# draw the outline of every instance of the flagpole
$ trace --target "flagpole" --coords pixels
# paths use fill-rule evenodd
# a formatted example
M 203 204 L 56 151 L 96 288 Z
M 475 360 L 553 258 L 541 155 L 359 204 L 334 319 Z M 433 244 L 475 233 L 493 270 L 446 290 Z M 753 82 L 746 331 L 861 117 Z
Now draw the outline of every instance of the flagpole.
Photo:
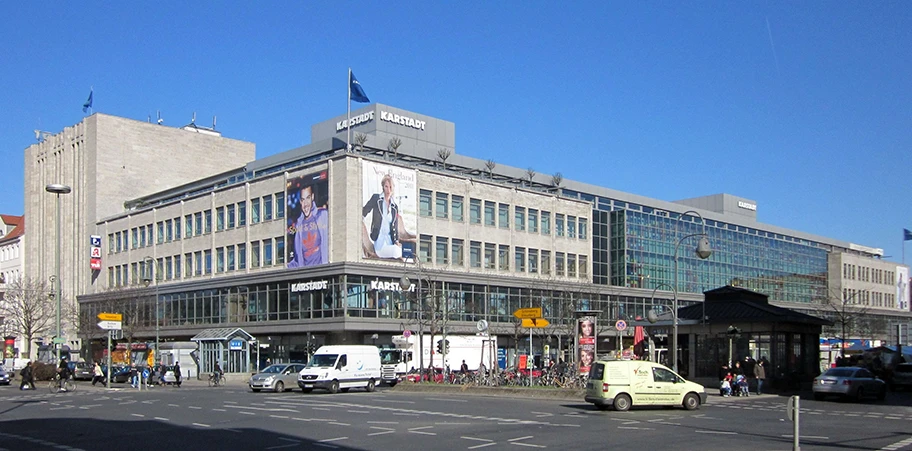
M 350 67 L 348 69 L 348 90 L 347 103 L 348 107 L 347 112 L 347 120 L 346 124 L 347 132 L 346 151 L 351 153 L 351 118 L 350 120 L 351 112 L 351 83 L 352 71 Z

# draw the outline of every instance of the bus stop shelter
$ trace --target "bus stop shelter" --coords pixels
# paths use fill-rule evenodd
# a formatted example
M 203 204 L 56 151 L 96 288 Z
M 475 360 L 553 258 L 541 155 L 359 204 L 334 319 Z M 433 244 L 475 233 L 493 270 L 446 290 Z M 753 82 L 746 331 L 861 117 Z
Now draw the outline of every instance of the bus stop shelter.
M 240 328 L 214 328 L 204 330 L 191 339 L 198 344 L 201 374 L 211 373 L 218 362 L 224 373 L 243 373 L 249 371 L 251 359 L 251 343 L 254 337 Z

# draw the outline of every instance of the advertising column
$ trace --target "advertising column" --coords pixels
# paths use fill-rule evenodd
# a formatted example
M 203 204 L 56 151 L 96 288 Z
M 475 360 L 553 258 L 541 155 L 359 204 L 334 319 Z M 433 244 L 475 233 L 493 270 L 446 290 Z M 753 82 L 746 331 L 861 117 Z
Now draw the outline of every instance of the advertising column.
M 595 358 L 596 352 L 596 317 L 583 317 L 578 320 L 578 328 L 579 370 L 580 374 L 588 374 L 591 365 Z

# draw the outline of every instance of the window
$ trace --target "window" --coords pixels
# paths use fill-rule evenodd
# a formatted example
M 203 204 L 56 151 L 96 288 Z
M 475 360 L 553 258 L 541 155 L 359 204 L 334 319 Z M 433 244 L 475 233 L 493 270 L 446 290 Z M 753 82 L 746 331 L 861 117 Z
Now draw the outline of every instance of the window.
M 276 259 L 276 264 L 283 265 L 285 262 L 285 241 L 284 237 L 279 237 L 275 239 L 276 256 L 275 261 Z
M 482 213 L 481 200 L 472 198 L 470 198 L 470 224 L 481 224 Z
M 538 269 L 539 257 L 537 249 L 528 249 L 528 273 L 533 274 L 538 273 Z
M 498 205 L 498 224 L 500 228 L 508 229 L 510 228 L 509 213 L 509 204 L 504 204 L 502 203 Z
M 223 231 L 225 228 L 225 207 L 216 207 L 216 231 Z
M 172 222 L 174 222 L 170 219 L 165 221 L 165 234 L 166 242 L 170 242 L 173 241 L 173 226 Z
M 173 279 L 173 260 L 171 256 L 165 258 L 165 280 L 169 280 Z
M 109 234 L 108 235 L 108 242 L 109 240 L 108 249 L 108 253 L 110 254 L 114 253 L 116 248 L 115 245 L 115 238 L 113 233 Z
M 571 254 L 567 254 L 567 273 L 568 277 L 576 277 L 577 273 L 576 258 L 576 254 L 569 253 Z
M 210 250 L 205 250 L 204 253 L 204 264 L 205 274 L 211 274 L 212 272 L 212 251 Z
M 238 269 L 242 270 L 246 269 L 247 263 L 247 259 L 246 244 L 242 243 L 237 245 L 237 249 Z
M 174 239 L 176 240 L 180 240 L 181 238 L 181 221 L 179 217 L 173 220 Z
M 188 278 L 192 277 L 193 273 L 193 253 L 186 253 L 184 256 L 184 263 L 185 277 Z
M 164 228 L 164 222 L 160 221 L 156 223 L 157 235 L 157 241 L 156 239 L 157 244 L 163 244 L 165 235 Z M 119 233 L 118 235 L 118 251 L 120 250 Z
M 220 273 L 225 271 L 225 251 L 224 247 L 217 247 L 216 250 L 216 272 Z
M 588 239 L 588 219 L 584 218 L 579 218 L 578 227 L 578 231 L 579 239 L 584 240 Z
M 526 255 L 525 248 L 520 247 L 516 247 L 514 253 L 514 270 L 517 272 L 525 272 L 526 268 L 525 264 L 526 260 Z
M 273 205 L 272 201 L 273 195 L 268 195 L 263 197 L 262 201 L 263 211 L 263 221 L 268 221 L 273 219 Z
M 138 276 L 138 264 L 136 263 L 132 263 L 131 266 L 131 276 L 134 283 L 135 283 L 141 279 Z
M 484 265 L 485 269 L 496 269 L 496 245 L 492 243 L 484 243 Z
M 235 269 L 235 246 L 227 246 L 227 271 L 234 271 Z
M 551 213 L 547 211 L 541 211 L 541 233 L 544 235 L 551 235 L 551 229 L 550 225 L 551 217 Z
M 137 228 L 133 228 L 132 230 L 131 228 L 131 248 L 135 250 L 138 246 L 138 230 Z
M 145 247 L 146 245 L 146 231 L 145 227 L 139 227 L 140 237 L 140 247 Z M 109 250 L 114 248 L 112 247 L 114 246 L 109 246 Z
M 205 217 L 205 225 L 204 234 L 208 234 L 212 232 L 212 209 L 208 209 L 203 212 Z
M 260 266 L 260 243 L 257 241 L 251 243 L 251 267 L 256 268 Z
M 246 201 L 242 201 L 237 203 L 238 219 L 238 226 L 245 226 L 247 222 L 247 214 Z
M 421 262 L 430 263 L 432 258 L 431 249 L 431 242 L 432 238 L 428 235 L 420 235 L 419 244 L 419 258 Z
M 524 207 L 520 207 L 516 206 L 518 207 L 514 207 L 514 218 L 515 230 L 520 231 L 524 231 L 526 222 L 525 219 L 526 216 L 525 211 L 526 211 Z
M 181 255 L 177 255 L 173 257 L 174 273 L 174 278 L 176 279 L 180 279 L 182 274 L 181 267 L 182 262 L 181 259 Z
M 565 254 L 562 252 L 556 252 L 556 276 L 564 276 L 565 270 L 564 268 L 565 264 Z
M 436 237 L 436 244 L 435 253 L 436 263 L 440 265 L 447 265 L 449 256 L 448 242 L 448 238 L 444 237 Z
M 451 210 L 451 217 L 453 221 L 460 222 L 464 222 L 464 197 L 456 195 L 452 195 Z
M 489 201 L 485 201 L 484 206 L 484 224 L 487 226 L 495 226 L 495 211 L 496 207 L 494 202 Z
M 568 216 L 567 227 L 567 234 L 569 238 L 576 238 L 576 217 L 574 216 Z
M 285 207 L 284 203 L 285 203 L 284 196 L 285 196 L 284 192 L 279 192 L 274 195 L 275 200 L 275 204 L 276 218 L 285 218 Z
M 578 255 L 578 262 L 579 274 L 580 278 L 587 278 L 589 273 L 588 266 L 588 256 L 584 255 Z
M 547 250 L 541 250 L 541 271 L 542 275 L 546 275 L 547 276 L 551 274 L 551 252 Z
M 185 215 L 184 219 L 185 225 L 185 235 L 184 233 L 185 238 L 189 238 L 193 236 L 193 218 L 192 214 L 187 214 L 189 215 Z
M 122 239 L 121 232 L 117 232 L 115 233 L 116 243 L 116 252 L 121 252 L 122 250 Z
M 198 251 L 194 253 L 194 265 L 195 269 L 194 274 L 198 276 L 203 274 L 203 267 L 202 252 Z
M 453 239 L 451 249 L 451 261 L 453 265 L 461 267 L 464 266 L 464 241 L 460 239 Z
M 271 239 L 266 239 L 268 240 L 263 240 L 263 262 L 264 266 L 271 266 L 273 263 L 273 245 Z
M 232 229 L 236 227 L 236 204 L 228 205 L 226 210 L 227 216 L 226 221 L 228 229 Z
M 555 214 L 555 230 L 556 236 L 561 237 L 565 236 L 565 218 L 563 214 Z
M 432 192 L 428 190 L 421 189 L 419 192 L 419 212 L 421 216 L 428 217 L 432 216 L 431 204 Z
M 476 241 L 470 241 L 470 266 L 474 268 L 482 268 L 482 262 L 481 243 Z
M 251 223 L 256 224 L 260 222 L 260 201 L 257 197 L 257 199 L 251 199 Z
M 510 249 L 509 245 L 504 245 L 499 245 L 498 260 L 498 264 L 499 262 L 498 268 L 505 271 L 510 269 L 509 264 L 509 260 L 510 258 L 509 253 L 509 249 Z
M 537 233 L 539 228 L 538 219 L 538 210 L 534 209 L 528 209 L 528 231 L 531 233 Z
M 198 236 L 203 234 L 203 217 L 202 212 L 198 212 L 194 214 L 195 230 L 195 235 Z
M 164 267 L 164 258 L 158 258 L 156 261 L 156 268 L 155 273 L 156 277 L 159 281 L 163 279 L 165 265 Z
M 436 195 L 435 210 L 436 218 L 441 219 L 448 219 L 449 215 L 449 193 L 437 192 Z

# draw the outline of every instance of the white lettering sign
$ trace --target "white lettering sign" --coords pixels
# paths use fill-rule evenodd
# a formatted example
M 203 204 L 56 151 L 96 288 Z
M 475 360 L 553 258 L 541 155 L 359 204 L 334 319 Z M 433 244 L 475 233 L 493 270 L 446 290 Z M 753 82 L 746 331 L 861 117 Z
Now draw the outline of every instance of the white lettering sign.
M 412 118 L 391 113 L 385 111 L 381 111 L 380 120 L 394 123 L 416 129 L 421 130 L 425 130 L 426 121 L 423 121 Z
M 398 282 L 392 282 L 386 281 L 376 280 L 371 282 L 371 290 L 390 291 L 403 291 Z M 408 291 L 415 291 L 415 286 L 416 285 L 412 284 Z
M 370 111 L 350 118 L 350 125 L 348 119 L 337 122 L 337 131 L 344 130 L 350 126 L 348 125 L 353 126 L 372 121 L 374 118 L 374 112 Z
M 755 211 L 757 210 L 757 206 L 754 204 L 742 201 L 738 201 L 738 207 L 741 208 L 750 210 Z
M 317 281 L 296 283 L 291 285 L 291 291 L 292 293 L 296 292 L 313 291 L 326 289 L 328 285 L 328 281 L 324 280 L 322 281 Z

